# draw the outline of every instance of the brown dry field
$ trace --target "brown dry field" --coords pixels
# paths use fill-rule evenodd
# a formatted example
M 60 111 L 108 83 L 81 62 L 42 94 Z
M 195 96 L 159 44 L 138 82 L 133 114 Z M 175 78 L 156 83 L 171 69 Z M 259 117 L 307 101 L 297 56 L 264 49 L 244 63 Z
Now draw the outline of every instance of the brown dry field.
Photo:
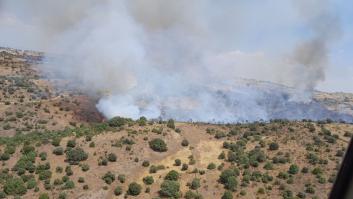
M 353 125 L 340 123 L 300 121 L 276 121 L 268 123 L 221 125 L 198 123 L 175 123 L 176 129 L 169 128 L 165 122 L 148 121 L 146 125 L 139 125 L 139 121 L 130 121 L 120 127 L 109 126 L 109 122 L 105 121 L 95 109 L 95 99 L 69 90 L 57 91 L 50 82 L 39 75 L 32 63 L 28 63 L 14 55 L 3 53 L 0 57 L 0 155 L 6 153 L 8 145 L 17 147 L 15 153 L 7 160 L 3 160 L 0 169 L 0 194 L 6 192 L 5 187 L 8 180 L 14 178 L 20 178 L 27 175 L 35 179 L 37 188 L 32 188 L 21 194 L 6 194 L 8 198 L 18 197 L 23 198 L 37 198 L 45 192 L 51 198 L 59 198 L 59 193 L 66 193 L 68 198 L 160 198 L 159 191 L 167 173 L 175 169 L 180 175 L 179 179 L 181 198 L 190 190 L 206 199 L 221 198 L 227 188 L 218 181 L 222 172 L 230 168 L 239 170 L 240 174 L 236 177 L 238 184 L 232 194 L 234 198 L 260 199 L 265 198 L 285 198 L 285 192 L 292 198 L 300 198 L 298 193 L 302 193 L 308 198 L 327 198 L 342 159 L 342 153 L 347 146 L 353 132 Z M 89 156 L 78 165 L 71 165 L 73 173 L 68 178 L 75 183 L 75 188 L 65 189 L 62 184 L 55 186 L 54 181 L 66 175 L 65 171 L 57 172 L 57 167 L 65 168 L 69 164 L 65 155 L 54 155 L 53 150 L 57 147 L 51 144 L 53 136 L 46 136 L 66 131 L 70 133 L 61 137 L 60 146 L 66 150 L 68 140 L 76 140 L 76 148 L 82 148 Z M 13 169 L 23 155 L 24 142 L 28 145 L 35 147 L 36 158 L 33 164 L 37 166 L 49 162 L 51 175 L 48 181 L 40 180 L 38 174 L 27 171 L 22 175 Z M 231 151 L 224 143 L 236 143 L 240 141 L 245 143 L 238 156 L 242 155 L 251 159 L 252 152 L 264 154 L 257 160 L 255 165 L 245 164 L 238 160 L 231 160 L 228 155 Z M 165 141 L 168 148 L 167 152 L 157 152 L 150 149 L 149 142 L 155 138 L 159 138 Z M 128 185 L 135 181 L 143 187 L 139 196 L 127 195 Z M 116 162 L 108 162 L 106 166 L 98 164 L 101 158 L 105 158 L 110 153 L 116 154 L 117 158 Z M 110 184 L 105 183 L 101 176 L 110 171 L 116 176 L 115 181 Z M 193 191 L 188 184 L 195 178 L 200 178 L 200 187 Z M 325 99 L 334 108 L 339 106 L 332 105 L 333 95 L 322 95 L 317 98 Z M 145 185 L 142 179 L 147 176 L 152 176 L 155 182 L 151 185 Z M 150 174 L 151 165 L 163 165 L 164 169 Z M 180 159 L 182 163 L 188 164 L 188 170 L 182 170 L 182 166 L 175 166 L 175 159 Z M 295 174 L 288 174 L 290 165 L 296 165 L 300 170 Z M 114 190 L 117 186 L 121 187 L 123 193 L 119 196 L 114 195 Z M 279 144 L 278 150 L 270 150 L 269 145 L 274 142 Z M 117 178 L 121 174 L 126 176 L 126 181 L 122 184 Z M 90 169 L 85 172 L 81 170 L 81 164 L 87 164 Z M 95 130 L 95 125 L 105 125 L 104 130 Z M 46 159 L 42 161 L 38 154 L 47 153 Z M 210 162 L 216 165 L 216 169 L 207 169 Z M 133 145 L 123 144 L 125 139 L 133 141 Z M 272 163 L 273 168 L 265 170 L 264 165 Z M 306 189 L 309 184 L 314 190 L 314 194 Z M 182 140 L 188 140 L 188 146 L 182 146 Z M 145 167 L 141 164 L 148 160 L 150 166 Z M 351 95 L 336 100 L 346 101 Z M 315 160 L 308 158 L 308 154 L 314 154 Z M 282 171 L 288 176 L 283 178 L 279 175 Z M 85 179 L 83 183 L 77 182 L 81 176 Z M 218 158 L 223 151 L 226 158 Z M 302 168 L 308 168 L 308 173 L 302 172 Z M 271 180 L 264 180 L 264 176 L 270 176 Z M 35 133 L 41 136 L 37 137 L 29 137 Z M 320 170 L 320 174 L 315 174 L 314 170 Z M 88 146 L 94 141 L 95 147 Z M 29 54 L 35 58 L 37 54 Z M 23 180 L 26 187 L 28 182 Z M 232 130 L 238 133 L 231 134 Z M 49 188 L 43 185 L 50 184 Z M 19 141 L 18 137 L 25 141 Z M 88 185 L 88 189 L 82 188 Z M 149 193 L 145 192 L 148 187 Z

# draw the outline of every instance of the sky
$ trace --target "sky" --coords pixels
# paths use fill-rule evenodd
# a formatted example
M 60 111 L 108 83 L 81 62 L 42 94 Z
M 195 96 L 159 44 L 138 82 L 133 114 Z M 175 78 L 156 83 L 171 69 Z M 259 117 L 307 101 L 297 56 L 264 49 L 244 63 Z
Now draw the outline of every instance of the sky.
M 212 57 L 210 62 L 215 65 L 219 64 L 219 71 L 231 64 L 240 64 L 235 68 L 237 76 L 278 82 L 281 83 L 287 81 L 281 81 L 287 78 L 283 73 L 281 78 L 276 73 L 277 67 L 272 67 L 273 62 L 272 58 L 287 54 L 300 41 L 309 37 L 312 33 L 306 22 L 290 0 L 252 0 L 244 1 L 236 0 L 232 1 L 228 0 L 222 0 L 213 5 L 212 10 L 203 20 L 213 20 L 208 31 L 213 37 L 217 37 L 214 48 L 219 48 L 217 56 Z M 329 48 L 329 63 L 326 67 L 325 72 L 325 79 L 319 82 L 315 88 L 322 91 L 339 92 L 353 92 L 353 1 L 349 0 L 339 0 L 331 2 L 332 8 L 337 15 L 341 26 L 341 37 L 331 44 Z M 0 46 L 11 47 L 15 48 L 47 51 L 52 41 L 45 36 L 40 26 L 37 22 L 39 18 L 26 10 L 26 4 L 19 0 L 0 0 Z M 27 1 L 35 4 L 39 4 L 37 0 Z M 43 18 L 46 15 L 38 15 Z

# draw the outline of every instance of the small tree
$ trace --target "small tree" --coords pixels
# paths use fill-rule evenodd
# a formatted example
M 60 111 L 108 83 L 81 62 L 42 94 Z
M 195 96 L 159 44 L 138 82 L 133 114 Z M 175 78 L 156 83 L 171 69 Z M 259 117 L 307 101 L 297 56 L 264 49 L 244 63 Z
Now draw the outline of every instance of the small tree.
M 298 173 L 299 169 L 299 167 L 297 166 L 298 165 L 292 164 L 289 169 L 288 172 L 289 174 L 293 174 L 293 175 Z
M 69 163 L 73 165 L 77 164 L 81 161 L 83 161 L 87 159 L 88 157 L 88 155 L 83 149 L 79 148 L 72 148 L 74 149 L 70 149 L 66 151 L 66 159 Z
M 161 139 L 157 138 L 149 142 L 149 145 L 152 150 L 158 152 L 163 152 L 167 151 L 167 147 L 166 143 Z
M 179 198 L 181 194 L 180 191 L 180 184 L 176 181 L 165 180 L 161 185 L 161 191 L 160 189 L 159 194 L 163 197 L 175 198 Z
M 181 143 L 181 145 L 185 147 L 189 145 L 189 144 L 188 140 L 184 139 Z
M 133 182 L 129 184 L 128 190 L 128 194 L 134 196 L 136 196 L 140 194 L 142 189 L 142 186 L 139 184 L 135 182 Z
M 269 148 L 271 150 L 278 150 L 279 148 L 279 144 L 275 142 L 271 142 L 273 143 L 270 143 Z
M 201 185 L 200 183 L 200 179 L 198 178 L 194 178 L 191 183 L 191 184 L 190 188 L 194 190 L 198 189 Z
M 147 176 L 143 178 L 143 182 L 147 185 L 150 185 L 154 183 L 154 180 L 152 176 Z
M 114 153 L 110 153 L 108 156 L 108 160 L 111 162 L 116 162 L 117 158 L 117 157 Z
M 170 129 L 175 129 L 175 123 L 173 119 L 169 119 L 167 123 L 167 127 L 172 128 Z
M 4 192 L 9 195 L 24 195 L 27 191 L 27 190 L 23 181 L 21 178 L 11 178 L 7 180 L 3 187 Z
M 176 166 L 180 166 L 181 164 L 181 160 L 180 159 L 176 159 L 175 162 L 174 166 L 175 165 Z
M 222 197 L 221 199 L 233 199 L 233 197 L 232 192 L 228 191 L 225 191 L 225 192 Z
M 165 180 L 177 181 L 178 180 L 180 175 L 179 174 L 177 171 L 173 170 L 169 171 L 171 172 L 167 172 L 169 173 L 165 176 Z
M 117 186 L 114 190 L 114 194 L 117 196 L 121 195 L 122 193 L 122 188 L 119 186 Z
M 115 175 L 109 171 L 110 172 L 108 172 L 101 178 L 108 184 L 110 184 L 115 181 Z

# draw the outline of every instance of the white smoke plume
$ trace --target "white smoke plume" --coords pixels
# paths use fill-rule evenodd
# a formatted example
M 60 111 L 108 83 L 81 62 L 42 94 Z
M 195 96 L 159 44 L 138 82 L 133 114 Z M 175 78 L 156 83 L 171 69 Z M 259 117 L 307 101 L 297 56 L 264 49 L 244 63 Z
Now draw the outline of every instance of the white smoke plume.
M 283 117 L 290 119 L 299 119 L 303 118 L 320 119 L 331 116 L 319 107 L 291 100 L 294 91 L 284 91 L 282 87 L 266 88 L 251 86 L 236 78 L 243 77 L 276 81 L 295 87 L 300 91 L 313 91 L 317 83 L 323 79 L 329 45 L 336 32 L 327 31 L 332 24 L 339 28 L 339 22 L 335 20 L 334 14 L 329 8 L 329 2 L 319 0 L 295 1 L 292 6 L 298 6 L 298 13 L 312 30 L 313 36 L 304 41 L 292 42 L 295 49 L 287 49 L 287 53 L 277 53 L 273 55 L 257 52 L 245 53 L 228 44 L 239 40 L 250 32 L 249 24 L 254 21 L 249 18 L 255 10 L 251 10 L 247 4 L 240 1 L 182 0 L 55 0 L 38 0 L 26 1 L 0 0 L 0 11 L 13 14 L 24 23 L 32 24 L 38 34 L 35 39 L 38 43 L 38 47 L 52 54 L 60 55 L 60 58 L 48 59 L 40 69 L 57 77 L 67 78 L 89 93 L 109 91 L 110 95 L 101 97 L 96 107 L 108 118 L 119 116 L 135 118 L 142 116 L 150 118 L 173 118 L 184 121 L 190 120 L 199 121 L 230 122 L 264 120 Z M 265 9 L 275 5 L 277 1 L 271 1 L 267 3 L 257 2 Z M 299 109 L 294 113 L 288 113 L 284 110 L 295 107 Z M 302 108 L 294 105 L 298 103 L 303 104 Z

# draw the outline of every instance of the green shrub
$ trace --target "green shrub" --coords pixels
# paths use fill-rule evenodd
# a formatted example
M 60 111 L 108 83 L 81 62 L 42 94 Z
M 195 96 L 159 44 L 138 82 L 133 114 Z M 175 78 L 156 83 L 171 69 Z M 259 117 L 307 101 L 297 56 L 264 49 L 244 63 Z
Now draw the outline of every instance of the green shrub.
M 108 184 L 110 184 L 115 181 L 115 174 L 114 174 L 109 171 L 110 172 L 108 172 L 101 178 Z
M 81 170 L 84 172 L 88 171 L 90 168 L 88 164 L 82 164 L 81 166 Z
M 175 129 L 175 123 L 173 119 L 169 119 L 167 123 L 167 127 L 173 129 Z
M 111 162 L 116 162 L 117 158 L 117 157 L 114 153 L 110 153 L 108 156 L 108 160 Z
M 37 183 L 35 179 L 33 178 L 31 178 L 31 179 L 27 181 L 27 189 L 32 189 L 36 187 L 37 185 Z
M 176 166 L 180 166 L 181 164 L 181 160 L 180 159 L 176 159 L 175 162 L 174 166 L 175 165 Z
M 293 164 L 292 164 L 289 169 L 288 172 L 288 173 L 293 175 L 298 173 L 299 169 L 299 167 L 297 165 Z
M 147 185 L 150 185 L 154 183 L 154 180 L 152 176 L 147 176 L 143 178 L 143 182 Z
M 10 159 L 10 154 L 8 153 L 5 153 L 1 154 L 0 158 L 2 161 L 6 161 Z
M 39 156 L 41 159 L 43 161 L 47 159 L 47 153 L 45 152 L 41 152 L 39 155 Z
M 68 141 L 66 146 L 70 148 L 74 148 L 76 145 L 76 141 L 74 140 L 70 140 Z
M 168 149 L 166 144 L 162 139 L 156 138 L 149 142 L 149 145 L 152 150 L 158 152 L 164 152 L 168 150 L 166 149 Z
M 121 186 L 117 186 L 114 190 L 114 194 L 117 196 L 121 195 L 123 191 L 122 192 L 122 187 Z
M 66 182 L 65 183 L 63 188 L 66 189 L 71 189 L 75 188 L 75 183 L 73 181 L 69 180 Z
M 233 199 L 233 197 L 232 192 L 228 191 L 225 191 L 221 198 L 222 199 Z
M 278 150 L 279 148 L 279 144 L 275 142 L 271 142 L 273 143 L 270 143 L 269 148 L 269 150 Z
M 60 146 L 61 138 L 59 138 L 55 137 L 57 138 L 53 138 L 52 143 L 52 145 L 56 147 Z
M 135 182 L 132 182 L 131 184 L 130 182 L 127 193 L 130 195 L 135 196 L 139 195 L 141 192 L 142 186 L 139 184 Z
M 149 167 L 150 166 L 150 162 L 146 160 L 144 162 L 143 160 L 142 166 L 145 167 Z
M 200 179 L 198 178 L 194 178 L 191 183 L 190 187 L 191 189 L 196 190 L 201 186 Z
M 224 184 L 226 189 L 232 191 L 236 191 L 236 190 L 238 183 L 237 178 L 234 176 L 230 176 L 229 178 L 228 176 L 226 183 Z
M 27 192 L 27 188 L 26 188 L 24 183 L 22 179 L 20 178 L 8 178 L 3 187 L 4 192 L 9 195 L 23 195 Z
M 170 173 L 169 171 L 165 177 L 165 180 L 176 181 L 178 180 L 180 176 L 178 172 L 174 170 L 171 170 Z
M 79 148 L 71 148 L 73 149 L 68 149 L 66 152 L 66 159 L 69 163 L 73 165 L 77 164 L 81 161 L 83 161 L 87 159 L 88 157 L 88 155 L 83 149 Z
M 39 199 L 49 199 L 49 195 L 46 193 L 41 193 L 39 197 Z
M 216 165 L 214 163 L 210 163 L 207 167 L 207 169 L 212 170 L 216 168 Z
M 58 155 L 63 155 L 64 151 L 65 150 L 61 147 L 57 147 L 53 150 L 53 154 Z
M 40 171 L 39 174 L 39 180 L 46 180 L 51 178 L 52 174 L 53 173 L 49 170 L 42 170 L 44 171 Z
M 122 174 L 120 174 L 119 176 L 118 174 L 118 179 L 120 183 L 124 183 L 126 180 L 126 176 Z
M 175 198 L 179 198 L 181 195 L 180 190 L 180 186 L 179 182 L 175 181 L 165 180 L 161 185 L 161 190 L 160 188 L 159 194 L 163 197 Z
M 184 139 L 181 143 L 181 145 L 185 147 L 189 145 L 189 144 L 188 140 Z
M 108 121 L 108 125 L 111 127 L 121 127 L 123 126 L 127 123 L 127 119 L 120 117 L 115 117 L 113 118 Z

